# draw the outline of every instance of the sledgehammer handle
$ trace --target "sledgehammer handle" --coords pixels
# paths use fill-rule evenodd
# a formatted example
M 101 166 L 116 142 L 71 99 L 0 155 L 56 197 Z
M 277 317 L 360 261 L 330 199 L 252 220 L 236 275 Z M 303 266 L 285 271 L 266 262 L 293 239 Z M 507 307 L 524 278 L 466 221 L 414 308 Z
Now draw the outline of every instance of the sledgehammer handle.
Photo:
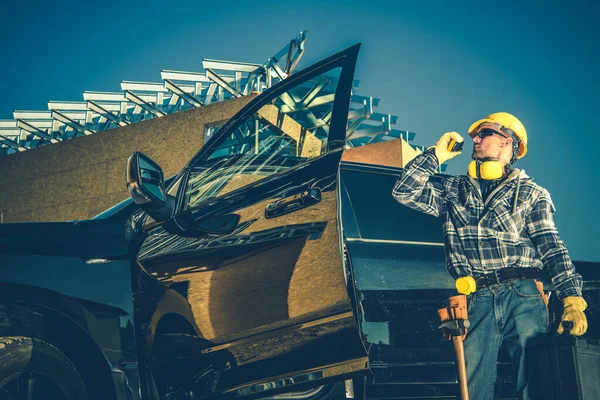
M 459 383 L 461 395 L 461 400 L 469 400 L 469 396 L 468 392 L 466 370 L 464 349 L 462 337 L 458 336 L 452 337 L 455 350 L 456 356 Z

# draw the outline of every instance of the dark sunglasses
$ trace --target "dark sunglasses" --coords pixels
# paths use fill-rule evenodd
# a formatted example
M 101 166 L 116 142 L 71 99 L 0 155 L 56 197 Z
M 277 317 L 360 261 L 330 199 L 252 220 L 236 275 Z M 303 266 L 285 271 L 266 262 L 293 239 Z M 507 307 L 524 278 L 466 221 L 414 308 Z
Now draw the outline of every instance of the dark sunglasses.
M 477 136 L 482 139 L 489 136 L 496 134 L 504 138 L 508 138 L 508 136 L 503 135 L 496 131 L 492 129 L 482 129 L 482 130 L 478 132 L 475 136 Z

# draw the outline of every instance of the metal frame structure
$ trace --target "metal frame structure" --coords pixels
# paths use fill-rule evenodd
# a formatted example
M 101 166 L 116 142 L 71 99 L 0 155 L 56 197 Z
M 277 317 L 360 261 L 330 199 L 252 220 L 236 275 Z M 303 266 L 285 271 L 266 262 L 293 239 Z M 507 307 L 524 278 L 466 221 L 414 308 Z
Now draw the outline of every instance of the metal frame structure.
M 48 101 L 48 111 L 15 110 L 12 119 L 0 121 L 0 156 L 28 150 L 80 136 L 89 135 L 153 118 L 158 118 L 187 109 L 202 107 L 209 104 L 263 91 L 292 74 L 297 66 L 304 52 L 307 30 L 302 32 L 262 65 L 257 64 L 206 59 L 202 61 L 204 72 L 161 71 L 162 82 L 143 82 L 121 81 L 121 92 L 103 92 L 83 91 L 83 101 Z M 391 128 L 397 123 L 397 116 L 373 112 L 380 99 L 353 94 L 348 118 L 347 147 L 355 147 L 379 141 L 401 138 L 408 142 L 414 139 L 415 133 Z M 320 92 L 318 98 L 302 99 L 303 103 L 332 101 Z M 353 82 L 353 89 L 358 88 L 359 80 Z M 212 126 L 213 131 L 219 126 Z

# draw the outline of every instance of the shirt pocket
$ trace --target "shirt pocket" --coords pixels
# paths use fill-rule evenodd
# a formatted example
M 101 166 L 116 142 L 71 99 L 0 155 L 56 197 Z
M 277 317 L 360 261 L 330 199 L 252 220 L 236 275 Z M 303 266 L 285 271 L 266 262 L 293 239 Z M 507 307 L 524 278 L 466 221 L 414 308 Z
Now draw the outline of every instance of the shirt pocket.
M 446 202 L 448 210 L 450 221 L 454 224 L 456 228 L 463 228 L 469 224 L 469 211 L 468 204 L 466 199 L 460 199 L 459 196 L 453 193 L 451 193 L 446 196 Z
M 493 212 L 494 214 L 494 220 L 493 225 L 495 229 L 501 232 L 505 232 L 511 235 L 513 235 L 515 240 L 518 240 L 525 227 L 525 207 L 517 207 L 513 213 L 513 203 L 506 198 L 495 205 Z

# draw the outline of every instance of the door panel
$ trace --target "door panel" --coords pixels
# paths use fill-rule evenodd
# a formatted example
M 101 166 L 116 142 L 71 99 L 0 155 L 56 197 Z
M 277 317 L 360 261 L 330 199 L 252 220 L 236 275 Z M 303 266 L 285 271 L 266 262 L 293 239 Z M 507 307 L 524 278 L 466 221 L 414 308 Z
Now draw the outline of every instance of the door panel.
M 238 334 L 243 335 L 243 331 L 311 313 L 348 300 L 338 242 L 335 179 L 334 175 L 311 184 L 313 188 L 320 188 L 322 198 L 319 203 L 275 218 L 265 218 L 265 211 L 268 205 L 280 199 L 277 195 L 239 209 L 230 210 L 241 216 L 237 231 L 230 235 L 190 238 L 168 234 L 160 228 L 150 236 L 141 249 L 140 259 L 147 270 L 164 282 L 188 282 L 188 300 L 204 337 L 219 343 L 221 337 Z
M 173 235 L 159 227 L 150 232 L 139 253 L 139 260 L 146 270 L 165 283 L 179 282 L 187 288 L 187 298 L 202 336 L 210 342 L 204 353 L 223 352 L 231 368 L 219 381 L 220 391 L 233 391 L 239 396 L 250 390 L 266 390 L 280 376 L 322 379 L 333 374 L 347 374 L 366 368 L 366 355 L 356 327 L 348 294 L 341 255 L 338 222 L 338 171 L 344 142 L 351 84 L 358 48 L 355 46 L 297 74 L 261 95 L 223 127 L 187 167 L 187 183 L 181 190 L 179 218 L 186 218 L 193 223 L 225 221 L 225 216 L 238 215 L 240 220 L 232 233 L 221 235 L 207 234 L 200 231 L 184 236 Z M 280 388 L 296 381 L 288 379 Z

